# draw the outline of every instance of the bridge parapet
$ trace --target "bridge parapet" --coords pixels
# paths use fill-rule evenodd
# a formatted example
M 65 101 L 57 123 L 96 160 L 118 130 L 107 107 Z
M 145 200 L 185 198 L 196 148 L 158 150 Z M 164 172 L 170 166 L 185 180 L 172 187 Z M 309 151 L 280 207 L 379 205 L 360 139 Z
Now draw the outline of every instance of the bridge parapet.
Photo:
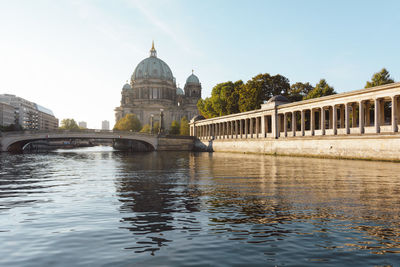
M 116 131 L 88 130 L 85 129 L 76 131 L 70 130 L 35 131 L 2 132 L 0 140 L 1 146 L 1 151 L 8 151 L 9 147 L 14 144 L 19 143 L 20 146 L 29 142 L 37 140 L 76 139 L 110 139 L 133 140 L 144 142 L 149 144 L 156 150 L 158 146 L 158 136 L 150 134 L 144 133 Z

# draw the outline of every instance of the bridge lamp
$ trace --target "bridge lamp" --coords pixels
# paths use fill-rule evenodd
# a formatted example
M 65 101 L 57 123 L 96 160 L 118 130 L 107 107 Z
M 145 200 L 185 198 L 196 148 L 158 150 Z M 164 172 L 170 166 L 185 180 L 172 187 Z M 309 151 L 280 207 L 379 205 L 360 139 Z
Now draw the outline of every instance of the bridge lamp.
M 150 133 L 153 134 L 154 132 L 153 128 L 154 126 L 154 116 L 152 113 L 150 116 Z
M 164 131 L 164 120 L 163 122 L 164 113 L 163 115 L 164 109 L 160 109 L 160 123 L 159 134 L 162 134 Z

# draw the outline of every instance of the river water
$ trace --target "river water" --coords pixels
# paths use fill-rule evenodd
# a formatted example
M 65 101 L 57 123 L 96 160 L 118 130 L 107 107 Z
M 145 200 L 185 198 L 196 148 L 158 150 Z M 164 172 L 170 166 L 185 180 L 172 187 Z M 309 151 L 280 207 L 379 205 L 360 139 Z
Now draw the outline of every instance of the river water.
M 99 147 L 73 150 L 62 150 L 46 154 L 0 154 L 0 266 L 236 266 L 400 266 L 400 164 L 394 163 L 266 156 L 241 154 L 172 152 L 128 153 L 114 151 L 110 148 Z

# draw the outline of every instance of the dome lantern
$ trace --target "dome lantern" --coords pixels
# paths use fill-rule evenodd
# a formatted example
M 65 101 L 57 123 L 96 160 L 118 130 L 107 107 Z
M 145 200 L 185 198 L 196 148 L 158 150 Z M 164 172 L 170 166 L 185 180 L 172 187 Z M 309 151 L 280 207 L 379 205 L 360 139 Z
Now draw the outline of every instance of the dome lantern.
M 150 57 L 157 57 L 157 53 L 154 46 L 154 39 L 152 42 L 152 47 L 150 51 Z

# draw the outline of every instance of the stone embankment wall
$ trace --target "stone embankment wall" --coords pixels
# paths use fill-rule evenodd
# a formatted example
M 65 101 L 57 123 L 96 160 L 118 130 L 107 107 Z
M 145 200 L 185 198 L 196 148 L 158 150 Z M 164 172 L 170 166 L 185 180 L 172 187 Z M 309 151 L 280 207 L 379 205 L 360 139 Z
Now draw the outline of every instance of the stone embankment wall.
M 157 150 L 160 151 L 192 151 L 194 147 L 194 142 L 195 138 L 190 136 L 168 136 L 166 137 L 159 137 L 158 142 L 158 146 Z
M 233 140 L 235 139 L 215 140 L 196 140 L 194 149 L 198 151 L 232 152 L 247 153 L 275 154 L 278 155 L 304 156 L 337 158 L 356 159 L 381 160 L 400 161 L 400 135 L 395 134 L 393 135 L 388 135 L 370 136 L 366 135 L 354 136 L 341 136 L 305 137 L 278 139 L 273 139 L 269 138 L 259 139 Z

